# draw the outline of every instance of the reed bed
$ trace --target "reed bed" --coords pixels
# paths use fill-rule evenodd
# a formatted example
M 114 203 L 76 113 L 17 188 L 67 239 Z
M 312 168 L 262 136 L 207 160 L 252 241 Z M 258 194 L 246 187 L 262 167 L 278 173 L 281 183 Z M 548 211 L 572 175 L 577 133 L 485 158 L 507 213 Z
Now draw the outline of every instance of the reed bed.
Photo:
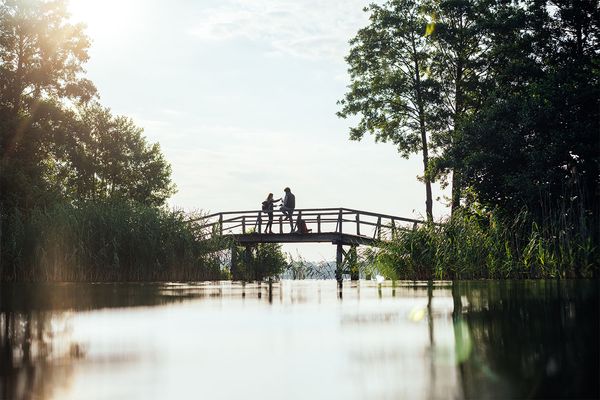
M 417 229 L 398 232 L 391 242 L 384 244 L 380 250 L 371 254 L 375 269 L 392 279 L 465 279 L 546 278 L 589 278 L 598 276 L 600 254 L 594 226 L 590 218 L 582 217 L 579 213 L 561 209 L 536 222 L 529 212 L 524 211 L 513 217 L 500 217 L 497 212 L 482 213 L 459 212 L 440 225 L 423 226 Z
M 0 269 L 0 281 L 117 281 L 216 280 L 225 276 L 221 269 L 223 254 L 220 250 L 227 247 L 220 239 L 209 239 L 209 233 L 194 225 L 186 222 L 188 216 L 182 212 L 145 206 L 125 201 L 85 202 L 73 204 L 57 204 L 51 207 L 32 209 L 26 216 L 16 209 L 5 216 L 3 222 L 2 249 L 2 261 Z

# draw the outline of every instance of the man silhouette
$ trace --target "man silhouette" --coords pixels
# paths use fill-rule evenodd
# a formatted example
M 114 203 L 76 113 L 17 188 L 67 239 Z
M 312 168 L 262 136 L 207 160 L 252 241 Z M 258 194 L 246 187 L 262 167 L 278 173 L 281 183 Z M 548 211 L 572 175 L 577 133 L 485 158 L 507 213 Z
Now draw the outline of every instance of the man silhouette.
M 285 195 L 283 200 L 283 204 L 281 210 L 286 217 L 284 218 L 289 220 L 290 224 L 291 232 L 294 232 L 293 219 L 293 212 L 295 208 L 295 195 L 291 191 L 289 187 L 284 188 Z

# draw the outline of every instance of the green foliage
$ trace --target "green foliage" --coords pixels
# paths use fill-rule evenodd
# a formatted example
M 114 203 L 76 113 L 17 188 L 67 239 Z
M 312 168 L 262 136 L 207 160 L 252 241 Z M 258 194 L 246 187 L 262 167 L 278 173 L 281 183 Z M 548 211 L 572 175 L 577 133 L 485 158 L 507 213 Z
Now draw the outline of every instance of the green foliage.
M 68 23 L 65 3 L 61 1 L 49 1 L 31 0 L 26 1 L 2 0 L 0 4 L 0 117 L 0 202 L 2 211 L 18 204 L 25 209 L 44 202 L 56 195 L 44 177 L 47 165 L 52 162 L 52 148 L 61 135 L 59 128 L 64 122 L 63 102 L 75 103 L 88 100 L 96 94 L 95 88 L 83 75 L 83 66 L 88 58 L 89 39 L 83 34 L 82 26 Z
M 110 110 L 90 101 L 96 96 L 96 88 L 83 75 L 90 42 L 83 32 L 83 26 L 69 23 L 65 2 L 49 0 L 0 0 L 0 280 L 80 280 L 193 278 L 200 279 L 219 276 L 207 252 L 209 243 L 202 244 L 192 227 L 185 227 L 182 214 L 151 208 L 162 205 L 175 190 L 170 178 L 171 171 L 157 144 L 149 144 L 142 135 L 143 131 L 128 118 L 112 115 Z
M 15 114 L 25 111 L 31 111 L 39 99 L 69 99 L 77 101 L 88 100 L 94 96 L 96 91 L 92 83 L 83 77 L 84 69 L 83 65 L 88 59 L 88 49 L 91 41 L 85 36 L 82 24 L 74 25 L 69 23 L 66 2 L 58 0 L 43 1 L 39 0 L 1 0 L 0 5 L 0 88 L 0 106 L 9 108 Z M 15 146 L 14 142 L 9 144 Z
M 600 129 L 600 11 L 595 0 L 594 1 L 558 2 L 549 7 L 546 2 L 527 2 L 517 5 L 502 5 L 493 10 L 499 17 L 488 24 L 485 34 L 489 37 L 489 64 L 486 81 L 486 94 L 478 111 L 464 120 L 460 136 L 447 155 L 450 163 L 459 166 L 464 176 L 465 185 L 474 188 L 482 202 L 492 207 L 499 207 L 507 213 L 517 213 L 523 206 L 536 213 L 538 223 L 546 217 L 545 208 L 557 208 L 575 198 L 587 210 L 588 216 L 598 224 L 600 146 L 598 136 Z
M 280 244 L 272 243 L 261 243 L 247 249 L 243 247 L 234 247 L 236 254 L 232 256 L 237 260 L 233 278 L 234 279 L 249 281 L 253 280 L 260 281 L 268 277 L 274 277 L 280 275 L 288 265 L 285 254 L 282 252 Z
M 16 207 L 24 211 L 62 201 L 117 198 L 133 200 L 148 205 L 162 206 L 175 189 L 170 179 L 171 170 L 161 153 L 159 145 L 148 143 L 142 135 L 143 131 L 128 118 L 111 115 L 110 110 L 90 101 L 97 95 L 93 84 L 83 76 L 83 67 L 88 58 L 87 52 L 90 42 L 83 32 L 82 26 L 69 24 L 65 3 L 61 1 L 27 0 L 0 0 L 0 212 Z
M 367 133 L 373 133 L 377 141 L 390 141 L 398 146 L 398 151 L 405 157 L 422 150 L 421 123 L 427 121 L 434 110 L 432 102 L 425 101 L 434 98 L 435 89 L 428 78 L 426 70 L 430 60 L 424 35 L 427 20 L 419 8 L 417 1 L 411 0 L 389 1 L 383 6 L 373 4 L 364 10 L 370 13 L 370 24 L 359 31 L 350 42 L 351 50 L 347 58 L 352 82 L 344 99 L 338 102 L 343 107 L 338 116 L 346 118 L 352 115 L 360 115 L 361 119 L 357 126 L 350 129 L 350 139 L 359 140 Z
M 78 133 L 69 138 L 70 143 L 66 145 L 63 152 L 57 157 L 59 166 L 64 170 L 62 181 L 58 181 L 61 187 L 70 188 L 72 197 L 79 199 L 97 199 L 120 198 L 133 200 L 143 204 L 160 206 L 176 191 L 170 180 L 171 168 L 162 155 L 158 144 L 149 144 L 143 136 L 143 130 L 135 125 L 131 119 L 121 116 L 113 116 L 109 109 L 94 103 L 80 108 L 73 121 Z
M 581 196 L 588 214 L 599 224 L 600 147 L 597 140 L 600 127 L 600 10 L 594 0 L 557 2 L 543 1 L 503 2 L 491 0 L 389 0 L 382 4 L 369 6 L 370 23 L 351 40 L 351 50 L 347 60 L 352 81 L 338 114 L 342 117 L 357 115 L 361 117 L 357 126 L 351 129 L 350 138 L 358 140 L 368 131 L 378 140 L 394 142 L 404 156 L 423 149 L 425 182 L 440 178 L 444 184 L 448 173 L 452 172 L 452 207 L 454 211 L 465 199 L 467 189 L 474 189 L 483 203 L 514 214 L 524 207 L 532 211 L 541 209 L 545 201 L 553 208 L 570 197 Z M 544 216 L 537 215 L 539 223 Z
M 426 215 L 432 220 L 432 198 L 428 164 L 429 155 L 428 132 L 440 99 L 437 83 L 429 77 L 428 67 L 431 62 L 427 41 L 424 35 L 428 21 L 417 0 L 391 0 L 382 5 L 371 4 L 365 11 L 370 12 L 370 24 L 358 32 L 355 38 L 350 41 L 351 48 L 350 53 L 346 59 L 349 65 L 349 71 L 352 82 L 344 99 L 338 102 L 343 108 L 337 115 L 343 118 L 359 115 L 360 119 L 356 127 L 350 128 L 350 139 L 361 140 L 365 133 L 373 134 L 376 141 L 391 142 L 395 144 L 402 156 L 408 158 L 412 153 L 421 152 L 423 159 L 424 182 L 426 186 Z
M 483 212 L 479 210 L 464 210 L 457 213 L 442 225 L 427 225 L 414 230 L 399 231 L 391 242 L 385 244 L 374 260 L 376 268 L 391 279 L 415 279 L 532 278 L 587 277 L 597 276 L 600 268 L 600 249 L 592 240 L 590 226 L 584 227 L 571 224 L 565 219 L 548 219 L 542 226 L 532 221 L 531 213 L 523 211 L 513 218 L 503 218 L 496 212 Z
M 443 154 L 452 147 L 460 135 L 461 122 L 479 106 L 488 61 L 486 57 L 488 38 L 482 33 L 489 18 L 489 6 L 491 2 L 486 0 L 465 1 L 390 0 L 381 5 L 372 4 L 364 10 L 370 13 L 370 24 L 361 30 L 350 42 L 352 47 L 347 60 L 352 81 L 349 91 L 340 103 L 343 107 L 338 116 L 360 115 L 361 119 L 357 126 L 350 129 L 350 139 L 360 140 L 366 132 L 374 134 L 376 141 L 393 141 L 404 158 L 415 152 L 421 152 L 423 157 L 423 180 L 426 185 L 426 213 L 431 221 L 432 214 L 430 182 L 437 178 L 444 178 L 453 170 L 453 209 L 458 205 L 462 188 L 458 163 L 451 163 Z
M 145 206 L 137 203 L 119 201 L 79 202 L 75 204 L 57 204 L 47 209 L 36 208 L 26 215 L 15 209 L 4 222 L 3 246 L 4 258 L 0 272 L 0 281 L 52 281 L 189 280 L 220 279 L 221 251 L 226 245 L 217 239 L 205 240 L 211 235 L 186 221 L 187 217 L 184 213 Z

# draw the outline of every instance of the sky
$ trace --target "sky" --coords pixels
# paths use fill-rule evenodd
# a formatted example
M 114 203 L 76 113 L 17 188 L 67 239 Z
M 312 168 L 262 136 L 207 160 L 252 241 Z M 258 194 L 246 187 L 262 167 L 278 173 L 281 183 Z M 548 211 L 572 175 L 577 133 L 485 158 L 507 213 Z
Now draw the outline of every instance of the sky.
M 268 193 L 273 192 L 276 198 L 283 196 L 283 188 L 289 186 L 296 197 L 296 208 L 344 207 L 421 219 L 425 214 L 425 189 L 416 177 L 423 173 L 420 154 L 408 159 L 401 158 L 393 144 L 375 143 L 369 136 L 358 142 L 349 140 L 349 129 L 357 120 L 344 120 L 335 116 L 349 83 L 345 58 L 349 49 L 348 41 L 369 21 L 363 9 L 370 1 L 354 0 L 154 0 L 69 0 L 72 22 L 84 22 L 92 42 L 86 73 L 99 90 L 100 102 L 116 114 L 131 117 L 151 142 L 158 142 L 173 171 L 172 177 L 179 191 L 168 201 L 172 208 L 210 212 L 258 209 Z M 335 259 L 334 245 L 284 245 L 284 251 L 315 261 Z M 434 184 L 434 218 L 448 214 L 446 193 Z

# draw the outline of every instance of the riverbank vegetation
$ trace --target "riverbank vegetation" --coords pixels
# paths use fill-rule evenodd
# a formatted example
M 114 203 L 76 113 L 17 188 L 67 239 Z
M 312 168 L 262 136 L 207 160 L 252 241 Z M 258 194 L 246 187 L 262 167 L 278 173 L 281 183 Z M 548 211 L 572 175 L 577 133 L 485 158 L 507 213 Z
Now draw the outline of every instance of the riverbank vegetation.
M 65 1 L 0 1 L 0 281 L 60 281 L 179 280 L 218 279 L 223 276 L 219 268 L 220 250 L 224 245 L 205 240 L 207 234 L 187 222 L 183 213 L 166 209 L 165 202 L 175 191 L 169 163 L 165 160 L 158 144 L 148 142 L 141 129 L 129 118 L 116 115 L 98 102 L 98 94 L 92 82 L 86 78 L 84 69 L 90 43 L 81 26 L 69 23 Z
M 574 224 L 566 218 L 548 218 L 541 224 L 531 222 L 532 218 L 525 210 L 513 217 L 500 217 L 496 212 L 480 213 L 459 211 L 442 225 L 426 225 L 413 230 L 399 231 L 391 242 L 384 244 L 379 251 L 370 255 L 376 270 L 393 279 L 511 279 L 596 277 L 598 273 L 598 249 L 590 233 L 595 227 L 584 224 Z
M 562 2 L 544 1 L 503 2 L 492 0 L 458 1 L 390 0 L 366 8 L 371 20 L 351 41 L 351 49 L 347 58 L 351 80 L 348 92 L 341 102 L 340 117 L 359 116 L 359 123 L 350 130 L 350 139 L 359 140 L 366 134 L 373 134 L 377 140 L 394 142 L 403 156 L 421 152 L 428 219 L 433 221 L 430 183 L 434 181 L 451 186 L 452 215 L 439 226 L 432 225 L 400 234 L 378 254 L 378 261 L 390 275 L 408 278 L 428 278 L 583 277 L 598 276 L 600 261 L 600 174 L 600 10 L 595 1 Z
M 194 224 L 187 223 L 188 215 L 181 212 L 116 200 L 96 202 L 57 203 L 45 209 L 34 208 L 26 216 L 17 210 L 9 215 L 5 227 L 4 235 L 3 258 L 12 262 L 1 266 L 0 271 L 4 281 L 114 281 L 217 280 L 225 277 L 220 268 L 223 262 L 221 249 L 228 247 L 218 238 L 210 238 L 210 233 Z
M 283 252 L 280 244 L 274 243 L 261 243 L 255 246 L 245 247 L 235 246 L 231 255 L 233 259 L 229 278 L 234 280 L 253 281 L 261 281 L 268 277 L 280 276 L 284 271 L 288 264 L 286 255 Z

